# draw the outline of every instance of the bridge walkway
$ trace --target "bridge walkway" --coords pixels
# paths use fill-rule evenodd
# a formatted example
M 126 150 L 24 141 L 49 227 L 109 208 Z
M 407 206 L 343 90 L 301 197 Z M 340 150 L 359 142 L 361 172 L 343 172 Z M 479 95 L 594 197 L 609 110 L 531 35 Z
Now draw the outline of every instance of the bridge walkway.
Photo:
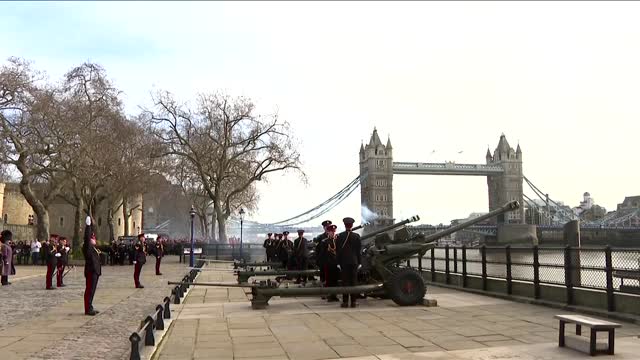
M 357 309 L 341 309 L 338 303 L 327 303 L 319 298 L 273 298 L 267 310 L 251 310 L 244 288 L 226 288 L 195 287 L 190 292 L 181 308 L 176 310 L 177 317 L 153 357 L 160 360 L 223 359 L 337 359 L 380 360 L 403 359 L 521 359 L 525 360 L 584 359 L 585 354 L 557 346 L 558 324 L 553 315 L 566 312 L 540 306 L 518 303 L 429 285 L 427 298 L 437 299 L 438 307 L 398 307 L 392 301 L 371 299 L 361 300 Z M 616 333 L 616 359 L 636 359 L 640 348 L 640 326 L 624 323 L 622 329 Z M 232 273 L 209 271 L 201 274 L 197 281 L 234 281 Z

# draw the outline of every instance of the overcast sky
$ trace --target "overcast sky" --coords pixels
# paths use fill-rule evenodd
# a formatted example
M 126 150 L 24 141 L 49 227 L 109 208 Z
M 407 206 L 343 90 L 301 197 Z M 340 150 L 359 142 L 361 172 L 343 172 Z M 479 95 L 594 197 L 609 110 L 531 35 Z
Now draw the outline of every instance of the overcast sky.
M 640 169 L 636 163 L 640 108 L 640 3 L 550 2 L 473 3 L 395 2 L 315 2 L 251 3 L 247 2 L 33 3 L 4 2 L 0 4 L 0 57 L 19 56 L 35 61 L 35 65 L 57 79 L 68 69 L 87 60 L 101 63 L 125 94 L 127 110 L 134 115 L 140 105 L 148 104 L 151 89 L 167 89 L 186 100 L 197 92 L 220 89 L 253 98 L 264 113 L 277 109 L 281 118 L 291 123 L 298 140 L 309 182 L 303 185 L 296 175 L 273 176 L 261 188 L 260 210 L 249 218 L 271 223 L 300 213 L 329 198 L 357 175 L 360 140 L 368 140 L 375 125 L 384 141 L 390 134 L 396 161 L 484 163 L 487 146 L 493 151 L 502 132 L 515 149 L 519 141 L 523 151 L 525 175 L 552 198 L 576 206 L 588 190 L 597 203 L 611 210 L 627 196 L 640 194 Z M 394 214 L 397 219 L 419 214 L 425 223 L 443 223 L 489 209 L 485 177 L 418 176 L 398 175 L 394 177 Z M 347 215 L 360 220 L 359 190 L 326 217 L 338 221 Z

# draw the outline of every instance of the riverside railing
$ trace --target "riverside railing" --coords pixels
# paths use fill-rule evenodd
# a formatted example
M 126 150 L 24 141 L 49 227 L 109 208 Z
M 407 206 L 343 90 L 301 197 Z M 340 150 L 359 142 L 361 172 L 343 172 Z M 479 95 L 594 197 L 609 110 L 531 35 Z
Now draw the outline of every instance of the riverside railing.
M 138 329 L 130 335 L 129 340 L 131 344 L 130 360 L 141 360 L 140 352 L 146 346 L 155 346 L 155 331 L 160 331 L 165 329 L 164 320 L 171 318 L 170 304 L 180 304 L 181 300 L 184 296 L 186 291 L 197 275 L 199 270 L 193 269 L 181 279 L 180 285 L 176 285 L 171 291 L 171 295 L 164 298 L 162 304 L 157 305 L 155 311 L 151 314 L 145 317 Z M 198 268 L 202 267 L 203 262 L 199 262 L 195 265 Z
M 464 287 L 474 287 L 486 291 L 503 291 L 510 295 L 530 294 L 536 299 L 541 299 L 550 293 L 549 287 L 554 287 L 554 297 L 563 300 L 569 305 L 577 305 L 576 293 L 584 290 L 597 291 L 606 293 L 606 310 L 615 311 L 617 295 L 640 294 L 640 248 L 544 247 L 491 246 L 469 247 L 456 247 L 448 246 L 437 247 L 426 253 L 424 257 L 411 259 L 408 264 L 426 273 L 426 278 L 432 281 Z M 558 288 L 563 288 L 563 296 L 557 294 Z M 496 284 L 495 280 L 499 280 L 502 284 Z

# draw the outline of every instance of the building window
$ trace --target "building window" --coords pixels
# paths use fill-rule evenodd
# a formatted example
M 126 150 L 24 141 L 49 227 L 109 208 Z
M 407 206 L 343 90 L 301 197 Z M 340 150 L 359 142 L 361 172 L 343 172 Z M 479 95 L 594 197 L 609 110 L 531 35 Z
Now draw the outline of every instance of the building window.
M 61 217 L 59 219 L 59 226 L 62 227 L 64 226 L 64 219 L 65 218 Z
M 133 224 L 132 228 L 135 229 L 136 229 L 136 224 L 134 221 Z
M 121 224 L 121 218 L 118 218 L 118 226 L 122 225 Z
M 98 219 L 98 226 L 101 226 L 102 220 L 100 216 Z
M 8 222 L 8 214 L 4 214 L 3 219 L 5 224 L 9 223 Z

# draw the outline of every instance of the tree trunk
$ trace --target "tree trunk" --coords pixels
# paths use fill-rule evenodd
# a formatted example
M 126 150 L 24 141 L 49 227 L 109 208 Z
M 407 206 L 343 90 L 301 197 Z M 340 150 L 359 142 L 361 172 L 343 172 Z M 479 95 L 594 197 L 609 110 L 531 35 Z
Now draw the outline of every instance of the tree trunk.
M 38 199 L 33 190 L 27 178 L 23 176 L 19 185 L 22 195 L 32 208 L 36 215 L 37 222 L 36 220 L 37 238 L 41 241 L 46 241 L 49 237 L 49 213 L 43 202 Z
M 81 232 L 83 228 L 84 220 L 83 218 L 84 204 L 82 197 L 77 199 L 78 203 L 78 207 L 77 205 L 75 209 L 74 227 L 74 231 L 73 235 L 71 248 L 75 251 L 80 250 L 81 242 L 81 236 L 82 238 Z
M 216 230 L 217 224 L 217 220 L 218 216 L 217 215 L 220 208 L 215 200 L 213 203 L 213 211 L 211 219 L 211 231 L 212 237 L 214 242 L 218 242 L 222 243 L 222 241 L 220 241 L 220 238 Z
M 128 218 L 129 220 L 128 207 L 128 198 L 125 196 L 123 196 L 122 203 L 122 207 L 124 231 L 124 236 L 129 236 L 129 225 Z
M 227 218 L 225 214 L 220 206 L 216 206 L 216 216 L 218 224 L 218 238 L 220 243 L 224 243 L 224 244 L 228 243 L 226 231 L 226 220 Z

